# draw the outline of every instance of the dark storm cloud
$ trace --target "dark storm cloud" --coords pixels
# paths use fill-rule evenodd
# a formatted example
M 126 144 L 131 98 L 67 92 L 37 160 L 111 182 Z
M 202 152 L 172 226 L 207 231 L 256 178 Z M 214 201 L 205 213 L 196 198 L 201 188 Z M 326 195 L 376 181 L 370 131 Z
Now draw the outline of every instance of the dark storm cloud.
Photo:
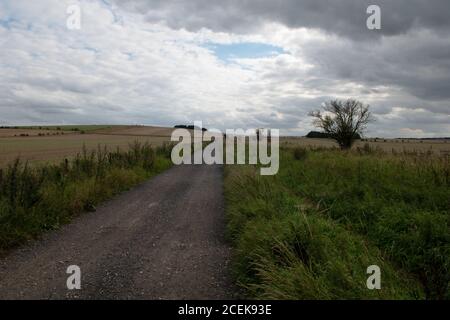
M 316 71 L 317 75 L 327 74 L 337 79 L 362 83 L 369 87 L 380 86 L 390 86 L 397 87 L 421 99 L 428 101 L 442 101 L 450 99 L 450 36 L 438 36 L 426 30 L 413 35 L 397 37 L 395 39 L 385 38 L 376 43 L 347 41 L 339 41 L 305 48 L 307 55 L 318 67 Z
M 173 28 L 184 28 L 193 31 L 203 28 L 207 28 L 217 31 L 244 33 L 255 31 L 263 22 L 277 22 L 292 28 L 316 28 L 352 38 L 358 38 L 405 33 L 414 28 L 427 28 L 439 31 L 448 31 L 450 27 L 450 4 L 448 0 L 344 0 L 340 1 L 332 0 L 282 0 L 278 1 L 268 0 L 197 0 L 181 1 L 159 0 L 116 0 L 116 4 L 146 15 L 150 21 L 164 21 Z M 367 15 L 366 11 L 369 5 L 379 5 L 382 10 L 382 30 L 377 33 L 370 32 L 366 27 Z

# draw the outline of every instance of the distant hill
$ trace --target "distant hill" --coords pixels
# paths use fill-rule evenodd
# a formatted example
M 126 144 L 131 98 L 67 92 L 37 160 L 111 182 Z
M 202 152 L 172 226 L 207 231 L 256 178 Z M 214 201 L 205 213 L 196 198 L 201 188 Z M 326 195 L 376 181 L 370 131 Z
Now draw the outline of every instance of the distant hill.
M 400 139 L 407 140 L 421 140 L 428 141 L 445 140 L 450 140 L 450 137 L 437 137 L 435 138 L 395 138 L 398 140 L 402 140 Z

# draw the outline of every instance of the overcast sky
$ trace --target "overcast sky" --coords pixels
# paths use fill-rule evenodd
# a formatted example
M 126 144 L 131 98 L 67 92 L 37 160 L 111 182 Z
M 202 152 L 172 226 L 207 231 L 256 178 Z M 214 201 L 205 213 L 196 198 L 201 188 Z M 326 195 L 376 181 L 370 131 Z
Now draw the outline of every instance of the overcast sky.
M 281 129 L 282 134 L 304 134 L 313 128 L 307 112 L 321 107 L 322 102 L 335 98 L 355 98 L 371 105 L 376 121 L 370 127 L 367 135 L 390 137 L 429 137 L 450 136 L 450 1 L 446 0 L 228 0 L 92 0 L 88 1 L 64 0 L 0 0 L 0 125 L 58 124 L 148 124 L 165 126 L 202 120 L 205 127 L 221 129 L 267 127 Z M 381 30 L 368 30 L 366 9 L 372 3 L 381 7 Z M 67 29 L 67 6 L 79 3 L 81 10 L 81 30 Z

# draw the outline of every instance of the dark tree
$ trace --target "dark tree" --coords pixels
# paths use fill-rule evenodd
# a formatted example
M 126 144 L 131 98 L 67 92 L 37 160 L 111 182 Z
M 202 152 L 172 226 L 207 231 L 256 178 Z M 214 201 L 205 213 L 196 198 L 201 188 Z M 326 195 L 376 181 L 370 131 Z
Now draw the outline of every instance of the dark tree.
M 323 132 L 314 131 L 310 131 L 306 136 L 306 138 L 324 139 L 329 139 L 333 138 L 328 134 Z M 358 134 L 355 134 L 355 140 L 360 140 L 363 138 L 359 135 L 361 134 L 356 133 Z
M 311 112 L 310 114 L 314 119 L 314 125 L 322 130 L 333 139 L 337 141 L 341 149 L 349 149 L 357 138 L 361 137 L 369 122 L 372 122 L 372 116 L 369 110 L 369 105 L 366 105 L 356 100 L 350 99 L 345 101 L 335 100 L 326 103 L 322 110 Z
M 328 134 L 323 132 L 314 131 L 310 131 L 306 136 L 307 138 L 322 139 L 329 139 L 332 137 Z

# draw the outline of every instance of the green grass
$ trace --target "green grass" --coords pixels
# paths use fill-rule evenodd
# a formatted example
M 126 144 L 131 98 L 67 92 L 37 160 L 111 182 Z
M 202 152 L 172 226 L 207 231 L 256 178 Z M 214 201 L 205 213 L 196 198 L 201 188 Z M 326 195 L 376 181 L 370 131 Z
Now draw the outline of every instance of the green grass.
M 154 149 L 148 145 L 135 142 L 125 153 L 119 150 L 111 152 L 99 147 L 97 151 L 89 152 L 85 149 L 72 160 L 65 160 L 56 165 L 30 166 L 17 160 L 5 169 L 0 169 L 0 251 L 4 251 L 36 237 L 46 231 L 56 229 L 69 222 L 77 215 L 82 212 L 95 210 L 96 205 L 170 167 L 171 163 L 170 156 L 171 147 L 167 145 Z
M 227 166 L 225 177 L 225 194 L 229 236 L 236 249 L 234 262 L 236 279 L 245 289 L 249 298 L 299 299 L 449 299 L 450 259 L 450 167 L 447 159 L 414 156 L 392 155 L 362 151 L 358 152 L 343 152 L 335 150 L 313 150 L 282 150 L 279 175 L 272 177 L 261 177 L 253 166 Z M 371 265 L 379 265 L 382 271 L 382 290 L 368 290 L 366 286 L 366 269 Z

